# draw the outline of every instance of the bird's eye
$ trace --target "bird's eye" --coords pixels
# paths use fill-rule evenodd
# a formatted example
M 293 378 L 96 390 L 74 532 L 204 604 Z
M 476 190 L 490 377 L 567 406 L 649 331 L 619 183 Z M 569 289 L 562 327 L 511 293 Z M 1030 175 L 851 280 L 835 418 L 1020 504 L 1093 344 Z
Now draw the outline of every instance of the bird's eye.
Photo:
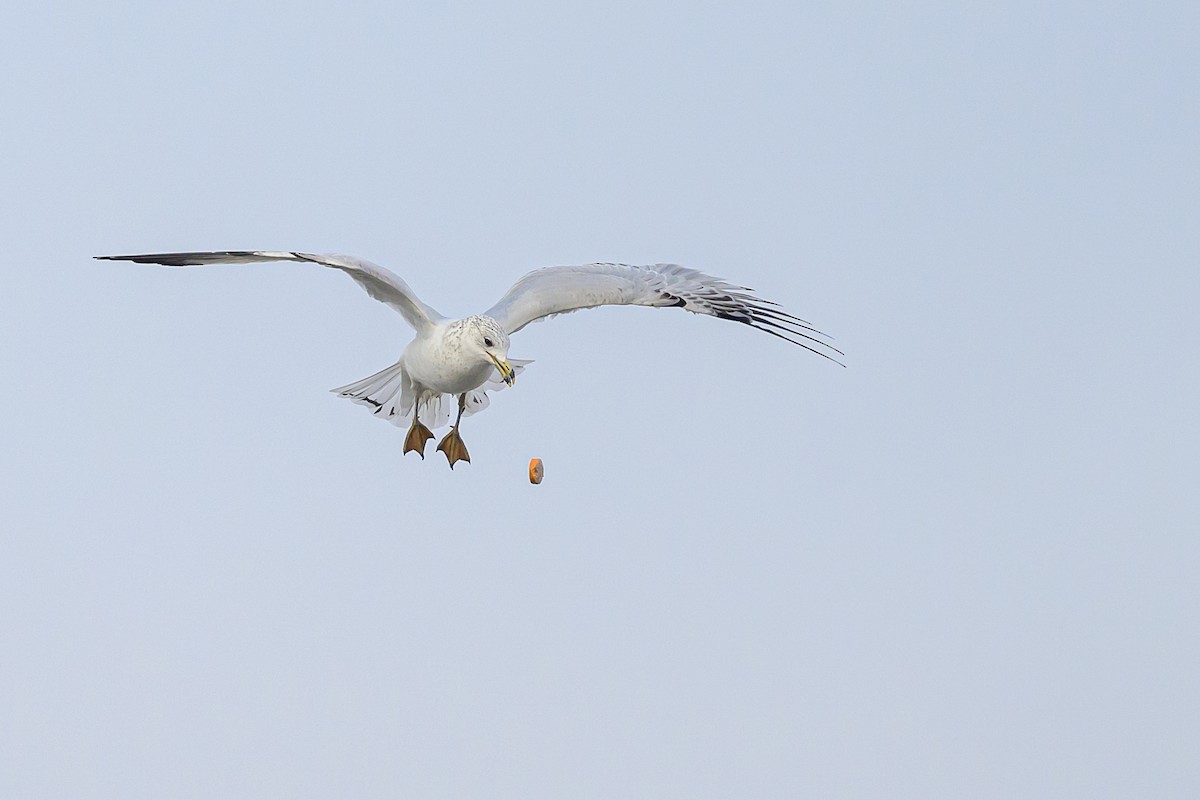
M 493 346 L 493 341 L 489 338 L 485 338 L 484 341 L 485 346 L 489 348 Z

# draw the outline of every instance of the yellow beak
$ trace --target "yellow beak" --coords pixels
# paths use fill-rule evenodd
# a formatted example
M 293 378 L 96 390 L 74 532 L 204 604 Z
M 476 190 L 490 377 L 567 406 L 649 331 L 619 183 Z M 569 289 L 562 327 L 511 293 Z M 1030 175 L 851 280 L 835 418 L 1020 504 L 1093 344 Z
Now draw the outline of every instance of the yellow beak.
M 516 373 L 510 364 L 505 360 L 498 359 L 489 352 L 488 355 L 494 363 L 499 371 L 503 380 L 511 387 L 515 384 Z

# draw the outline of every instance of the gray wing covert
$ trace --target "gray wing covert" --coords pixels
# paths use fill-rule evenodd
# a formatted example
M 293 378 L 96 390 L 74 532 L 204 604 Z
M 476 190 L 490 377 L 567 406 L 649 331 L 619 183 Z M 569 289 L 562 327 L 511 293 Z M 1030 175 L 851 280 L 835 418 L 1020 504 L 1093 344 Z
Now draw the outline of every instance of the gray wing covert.
M 829 337 L 804 320 L 782 311 L 777 304 L 754 295 L 751 290 L 695 270 L 672 264 L 641 265 L 605 264 L 551 267 L 533 271 L 522 277 L 486 314 L 496 319 L 511 335 L 534 321 L 578 310 L 606 305 L 637 305 L 653 307 L 678 307 L 690 312 L 746 324 L 841 364 L 831 353 L 843 354 L 828 341 Z

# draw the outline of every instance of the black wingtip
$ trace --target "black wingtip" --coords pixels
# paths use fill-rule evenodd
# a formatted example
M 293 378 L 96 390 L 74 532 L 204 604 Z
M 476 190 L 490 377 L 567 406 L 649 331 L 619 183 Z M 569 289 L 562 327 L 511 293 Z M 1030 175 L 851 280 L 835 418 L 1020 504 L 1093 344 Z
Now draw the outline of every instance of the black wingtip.
M 151 254 L 140 254 L 101 256 L 94 256 L 94 259 L 101 260 L 124 261 L 147 264 L 155 264 L 165 266 L 201 266 L 211 262 L 209 257 L 217 254 L 199 253 L 153 253 Z M 221 255 L 236 255 L 232 251 Z
M 751 327 L 777 337 L 792 344 L 803 348 L 846 369 L 847 365 L 838 359 L 810 345 L 796 339 L 794 339 L 779 332 L 752 322 L 745 322 Z M 844 355 L 840 351 L 834 350 L 840 355 Z M 818 344 L 828 347 L 819 341 Z
M 736 321 L 800 347 L 845 368 L 847 365 L 837 358 L 818 348 L 819 347 L 830 350 L 844 357 L 842 351 L 823 341 L 793 330 L 772 325 L 770 321 L 752 317 L 750 318 L 731 318 Z M 812 343 L 807 343 L 801 339 Z

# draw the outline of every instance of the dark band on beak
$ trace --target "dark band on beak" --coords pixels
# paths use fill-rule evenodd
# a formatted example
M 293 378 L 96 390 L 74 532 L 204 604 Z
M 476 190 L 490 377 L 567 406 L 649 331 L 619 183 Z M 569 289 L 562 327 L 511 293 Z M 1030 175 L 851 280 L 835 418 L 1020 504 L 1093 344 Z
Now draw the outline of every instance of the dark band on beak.
M 500 373 L 505 383 L 511 387 L 515 384 L 515 379 L 516 373 L 512 366 L 506 361 L 502 361 L 498 359 L 490 353 L 487 353 Z

